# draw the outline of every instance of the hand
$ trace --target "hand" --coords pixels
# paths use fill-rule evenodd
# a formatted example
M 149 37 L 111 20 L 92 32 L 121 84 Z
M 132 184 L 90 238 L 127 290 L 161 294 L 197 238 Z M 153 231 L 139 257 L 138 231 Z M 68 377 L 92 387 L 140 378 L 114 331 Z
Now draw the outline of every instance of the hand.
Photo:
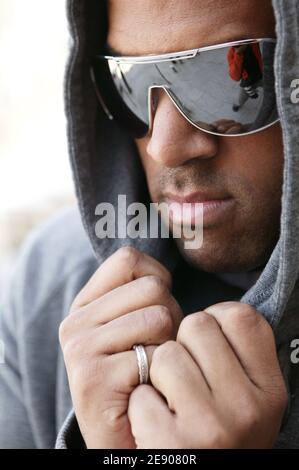
M 138 367 L 135 351 L 131 349 L 135 343 L 145 344 L 149 363 L 155 347 L 171 339 L 175 339 L 182 316 L 180 308 L 170 293 L 171 281 L 169 272 L 154 259 L 131 248 L 122 248 L 104 262 L 77 296 L 72 305 L 70 314 L 61 324 L 59 334 L 68 376 L 71 394 L 80 430 L 88 448 L 134 448 L 135 444 L 127 414 L 129 395 L 139 383 Z
M 226 302 L 209 307 L 204 311 L 187 316 L 182 322 L 178 334 L 177 341 L 170 341 L 158 347 L 153 354 L 150 372 L 152 386 L 142 385 L 135 389 L 130 398 L 128 411 L 134 437 L 138 448 L 271 448 L 276 440 L 287 401 L 286 389 L 277 358 L 273 331 L 264 318 L 254 309 L 247 305 L 235 302 Z

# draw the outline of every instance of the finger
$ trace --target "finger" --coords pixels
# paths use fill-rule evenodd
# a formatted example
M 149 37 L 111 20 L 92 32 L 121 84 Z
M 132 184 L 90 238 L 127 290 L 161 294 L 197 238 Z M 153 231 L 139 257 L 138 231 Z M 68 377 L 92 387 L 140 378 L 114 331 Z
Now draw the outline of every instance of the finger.
M 132 393 L 129 398 L 128 415 L 131 426 L 131 430 L 134 437 L 137 448 L 148 448 L 149 442 L 151 448 L 164 448 L 163 443 L 162 436 L 166 434 L 167 436 L 167 448 L 172 439 L 169 435 L 169 429 L 173 429 L 174 422 L 174 418 L 166 404 L 165 401 L 153 387 L 149 385 L 139 385 Z M 168 431 L 164 434 L 164 429 Z
M 157 260 L 131 247 L 123 247 L 117 251 L 102 264 L 83 288 L 76 297 L 72 305 L 71 311 L 88 304 L 119 286 L 146 275 L 152 275 L 160 277 L 167 286 L 171 289 L 171 278 L 170 274 L 165 267 L 160 264 Z
M 224 302 L 212 306 L 205 309 L 206 312 L 213 316 L 219 324 L 223 332 L 247 374 L 250 379 L 257 387 L 262 388 L 267 385 L 269 380 L 281 377 L 280 367 L 277 356 L 273 331 L 270 326 L 262 316 L 252 306 L 237 302 Z
M 83 393 L 80 398 L 79 403 L 75 401 L 76 409 L 80 409 L 88 399 L 95 402 L 95 411 L 101 423 L 96 432 L 96 437 L 93 439 L 97 440 L 96 449 L 101 442 L 101 448 L 111 448 L 116 446 L 123 448 L 135 448 L 135 443 L 131 431 L 131 426 L 127 413 L 130 394 L 139 384 L 139 374 L 135 350 L 122 353 L 102 358 L 98 361 L 94 361 L 94 366 L 87 364 L 86 368 L 93 367 L 93 377 L 86 386 L 88 391 L 87 395 Z M 145 347 L 147 356 L 151 362 L 154 346 Z M 77 384 L 76 377 L 74 386 Z M 69 380 L 72 382 L 72 376 Z
M 166 399 L 170 410 L 179 415 L 192 417 L 195 412 L 201 413 L 203 407 L 211 401 L 211 394 L 208 386 L 198 366 L 182 345 L 174 341 L 168 341 L 156 349 L 153 355 L 150 373 L 151 383 Z
M 159 345 L 170 339 L 175 339 L 176 331 L 171 314 L 167 307 L 160 305 L 155 305 L 135 311 L 115 319 L 95 330 L 95 333 L 91 341 L 93 350 L 97 350 L 100 354 L 113 354 L 132 349 L 133 345 L 138 344 L 148 345 L 155 344 Z
M 231 400 L 232 395 L 239 389 L 238 385 L 252 385 L 244 370 L 222 331 L 218 322 L 213 316 L 203 311 L 186 316 L 180 325 L 177 337 L 177 341 L 182 344 L 200 368 L 213 393 L 223 398 Z M 233 388 L 230 384 L 234 384 Z
M 170 293 L 166 284 L 158 277 L 150 275 L 142 277 L 122 286 L 116 288 L 94 301 L 88 305 L 73 313 L 80 324 L 80 328 L 85 324 L 97 326 L 102 325 L 131 312 L 154 305 L 163 305 L 168 308 L 172 315 L 175 325 L 178 328 L 183 315 L 178 304 Z
M 139 384 L 139 371 L 136 352 L 134 350 L 130 350 L 108 356 L 105 358 L 106 370 L 105 382 L 109 384 L 109 389 L 113 391 L 117 391 L 121 394 L 130 394 Z M 145 350 L 149 366 L 151 365 L 153 353 L 157 346 L 152 345 L 150 346 L 145 346 Z

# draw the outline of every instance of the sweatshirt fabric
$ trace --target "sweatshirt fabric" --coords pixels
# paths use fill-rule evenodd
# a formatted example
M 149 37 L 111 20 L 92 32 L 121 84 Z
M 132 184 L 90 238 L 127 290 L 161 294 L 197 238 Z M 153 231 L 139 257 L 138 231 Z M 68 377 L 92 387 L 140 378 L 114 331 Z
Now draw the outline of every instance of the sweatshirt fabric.
M 0 308 L 0 338 L 5 347 L 5 363 L 0 365 L 0 448 L 85 448 L 74 412 L 63 359 L 58 340 L 59 325 L 68 312 L 73 299 L 101 263 L 121 246 L 132 245 L 162 262 L 173 273 L 174 283 L 173 292 L 186 315 L 220 301 L 239 300 L 255 307 L 267 320 L 274 329 L 279 360 L 288 387 L 289 403 L 275 448 L 299 448 L 299 366 L 290 362 L 290 343 L 293 338 L 299 338 L 299 289 L 298 280 L 299 258 L 299 108 L 290 100 L 292 80 L 299 77 L 299 8 L 297 0 L 273 0 L 276 22 L 277 43 L 275 55 L 275 87 L 284 145 L 284 166 L 281 223 L 279 240 L 263 270 L 247 284 L 233 285 L 223 277 L 197 270 L 184 262 L 171 239 L 97 239 L 94 228 L 97 221 L 94 208 L 101 202 L 109 202 L 116 206 L 118 194 L 126 194 L 128 204 L 135 201 L 149 203 L 149 196 L 144 175 L 135 145 L 130 136 L 113 121 L 108 120 L 98 103 L 90 77 L 90 63 L 104 44 L 107 32 L 106 2 L 74 0 L 68 0 L 67 7 L 71 39 L 71 49 L 65 77 L 65 106 L 68 123 L 69 152 L 79 208 L 64 210 L 31 235 L 24 246 Z

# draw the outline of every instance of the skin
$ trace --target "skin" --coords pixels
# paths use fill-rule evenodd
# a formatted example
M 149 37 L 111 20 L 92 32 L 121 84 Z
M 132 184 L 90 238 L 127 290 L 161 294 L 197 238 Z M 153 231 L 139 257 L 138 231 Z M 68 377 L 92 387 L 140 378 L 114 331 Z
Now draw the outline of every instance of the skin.
M 278 433 L 287 400 L 286 389 L 277 358 L 273 333 L 268 323 L 253 307 L 236 302 L 226 302 L 212 306 L 203 311 L 188 315 L 183 319 L 181 310 L 171 293 L 171 277 L 168 271 L 154 259 L 132 248 L 126 247 L 120 249 L 104 262 L 75 298 L 69 314 L 60 325 L 59 336 L 67 372 L 72 399 L 78 423 L 87 448 L 231 448 L 272 447 Z M 134 344 L 144 344 L 148 359 L 150 372 L 150 385 L 139 385 L 139 381 Z
M 171 277 L 168 271 L 154 259 L 132 248 L 122 248 L 104 262 L 74 300 L 69 314 L 61 324 L 59 334 L 77 419 L 87 448 L 233 448 L 272 447 L 277 437 L 287 402 L 287 393 L 277 356 L 273 331 L 263 317 L 252 307 L 238 302 L 221 303 L 183 317 L 181 310 L 171 292 Z M 265 263 L 278 236 L 282 170 L 282 148 L 280 127 L 276 126 L 255 135 L 237 138 L 220 138 L 203 133 L 186 122 L 164 94 L 159 99 L 152 135 L 137 142 L 153 202 L 161 201 L 166 190 L 182 188 L 194 191 L 202 187 L 223 189 L 236 200 L 228 221 L 205 227 L 203 248 L 185 253 L 180 242 L 179 247 L 188 261 L 203 269 L 214 271 L 252 269 Z M 109 0 L 109 45 L 127 55 L 165 52 L 187 49 L 240 38 L 274 36 L 274 20 L 270 2 L 217 0 L 209 1 Z M 150 367 L 150 384 L 139 385 L 136 355 L 132 348 L 134 344 L 144 344 Z
M 260 267 L 265 264 L 277 241 L 280 221 L 283 156 L 281 129 L 279 124 L 255 134 L 236 138 L 230 137 L 217 137 L 200 131 L 185 120 L 164 92 L 160 90 L 159 101 L 150 135 L 136 142 L 146 175 L 152 202 L 164 202 L 167 193 L 191 193 L 201 190 L 215 191 L 234 199 L 234 204 L 227 216 L 212 224 L 204 226 L 203 245 L 200 249 L 184 250 L 184 238 L 176 239 L 179 249 L 186 260 L 203 270 L 213 272 L 230 272 L 246 271 Z M 236 2 L 227 0 L 209 1 L 150 1 L 110 0 L 108 45 L 125 55 L 140 55 L 185 50 L 245 38 L 275 37 L 275 20 L 270 0 L 265 2 L 249 1 Z
M 132 350 L 133 344 L 144 344 L 149 362 L 157 346 L 175 338 L 182 319 L 181 309 L 171 294 L 171 277 L 168 271 L 154 259 L 131 248 L 127 247 L 119 250 L 104 262 L 77 296 L 72 304 L 69 316 L 60 325 L 59 336 L 66 366 L 73 403 L 82 435 L 88 448 L 136 448 L 127 413 L 130 394 L 138 386 L 139 380 L 136 362 L 136 353 Z
M 286 403 L 286 392 L 276 355 L 274 338 L 271 329 L 264 319 L 252 307 L 234 302 L 227 302 L 209 307 L 205 311 L 188 316 L 181 322 L 176 341 L 169 341 L 158 347 L 153 353 L 150 373 L 152 386 L 142 385 L 136 388 L 131 395 L 128 412 L 137 448 L 272 448 L 278 433 L 284 408 Z M 252 335 L 258 335 L 253 342 Z

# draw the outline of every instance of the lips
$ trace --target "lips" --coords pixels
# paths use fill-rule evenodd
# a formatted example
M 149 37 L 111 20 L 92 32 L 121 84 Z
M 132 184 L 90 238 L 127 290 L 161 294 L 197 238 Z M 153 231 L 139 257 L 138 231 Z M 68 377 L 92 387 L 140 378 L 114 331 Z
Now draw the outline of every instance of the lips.
M 203 203 L 209 201 L 224 200 L 229 198 L 228 196 L 223 193 L 217 192 L 199 191 L 187 194 L 183 194 L 165 193 L 165 199 L 169 200 L 183 204 L 184 203 L 190 203 L 194 202 Z
M 168 211 L 169 217 L 173 222 L 174 224 L 189 225 L 203 225 L 205 226 L 218 222 L 228 216 L 228 212 L 232 207 L 234 203 L 234 199 L 222 193 L 210 192 L 205 192 L 201 191 L 187 194 L 178 194 L 166 193 L 163 199 L 168 206 Z

